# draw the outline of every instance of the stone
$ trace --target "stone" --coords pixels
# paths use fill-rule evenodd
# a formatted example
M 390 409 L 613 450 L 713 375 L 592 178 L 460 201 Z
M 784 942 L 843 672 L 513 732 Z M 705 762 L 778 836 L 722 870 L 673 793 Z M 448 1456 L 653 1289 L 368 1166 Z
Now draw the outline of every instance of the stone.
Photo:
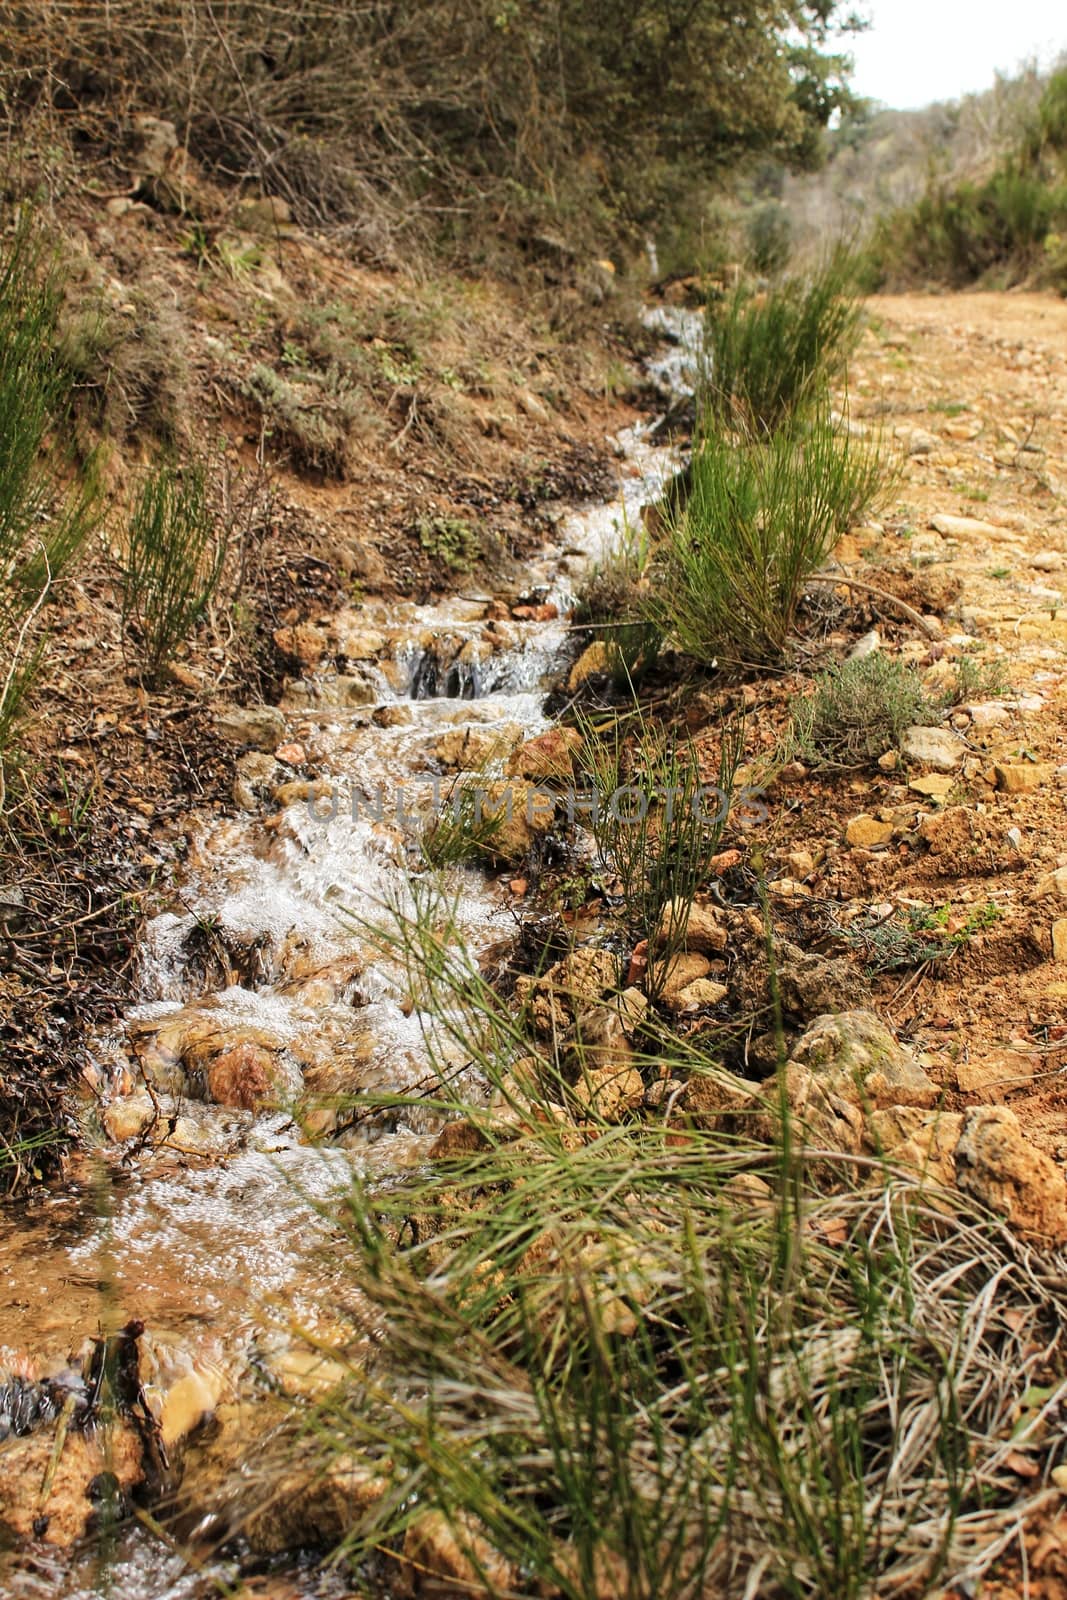
M 942 774 L 929 774 L 909 782 L 909 790 L 942 804 L 947 799 L 955 786 L 955 778 Z
M 1040 1064 L 1040 1058 L 1025 1051 L 993 1050 L 985 1052 L 979 1059 L 959 1063 L 956 1067 L 957 1088 L 963 1093 L 985 1101 L 1001 1102 L 1015 1090 L 1030 1084 Z
M 132 122 L 133 133 L 136 150 L 133 158 L 136 171 L 148 177 L 161 177 L 165 175 L 176 158 L 180 147 L 175 123 L 145 113 L 134 115 Z
M 1043 877 L 1037 884 L 1035 893 L 1038 898 L 1044 898 L 1048 897 L 1067 900 L 1067 867 L 1060 867 L 1053 872 Z
M 1009 793 L 1024 793 L 1036 790 L 1049 782 L 1052 770 L 1049 766 L 1039 763 L 995 763 L 993 769 L 997 790 Z
M 737 1113 L 753 1109 L 760 1097 L 757 1085 L 722 1068 L 693 1075 L 688 1081 L 680 1104 L 696 1126 L 708 1130 L 720 1128 L 726 1119 Z
M 963 708 L 971 720 L 972 725 L 978 732 L 1010 721 L 1010 712 L 1001 702 L 983 702 L 974 704 L 967 704 Z
M 995 539 L 1002 536 L 1003 530 L 986 521 L 962 516 L 941 513 L 931 517 L 931 526 L 943 536 L 960 539 Z
M 273 640 L 276 647 L 287 660 L 305 669 L 314 669 L 331 651 L 331 637 L 326 628 L 316 624 L 306 622 L 276 629 L 273 634 Z
M 578 1011 L 564 1060 L 564 1071 L 571 1078 L 590 1069 L 615 1068 L 629 1065 L 632 1053 L 625 1020 L 617 1004 L 599 1004 Z
M 279 709 L 268 706 L 253 706 L 249 707 L 227 707 L 216 714 L 215 727 L 220 737 L 229 743 L 248 745 L 260 750 L 273 750 L 284 739 L 286 728 L 285 718 Z
M 665 906 L 661 912 L 654 939 L 657 948 L 674 943 L 681 937 L 685 950 L 705 955 L 720 955 L 726 950 L 728 939 L 727 930 L 722 919 L 722 913 L 712 906 L 676 899 Z
M 429 1159 L 435 1161 L 455 1160 L 484 1151 L 490 1147 L 490 1138 L 473 1122 L 466 1119 L 456 1119 L 445 1124 L 428 1151 Z
M 851 848 L 877 848 L 887 845 L 892 839 L 894 828 L 893 822 L 883 822 L 868 814 L 860 814 L 850 820 L 846 827 L 845 838 Z
M 882 641 L 878 629 L 872 629 L 855 642 L 848 656 L 848 660 L 861 660 L 880 651 L 882 647 Z
M 577 729 L 559 726 L 551 729 L 520 746 L 510 757 L 506 769 L 509 776 L 516 776 L 535 781 L 566 782 L 573 778 L 575 758 L 582 749 L 584 741 Z
M 600 675 L 606 675 L 610 672 L 611 660 L 605 641 L 597 640 L 587 646 L 572 666 L 568 678 L 568 689 L 572 692 L 580 688 L 589 678 Z
M 410 706 L 403 703 L 381 705 L 373 712 L 371 720 L 375 726 L 386 729 L 404 726 L 410 726 L 414 720 L 414 715 Z
M 645 1088 L 640 1073 L 632 1066 L 615 1065 L 583 1068 L 575 1083 L 574 1098 L 579 1107 L 608 1122 L 617 1122 L 644 1103 Z
M 519 1005 L 529 1005 L 531 1018 L 536 1030 L 541 1033 L 564 1032 L 581 1010 L 597 1005 L 618 984 L 619 970 L 616 957 L 608 951 L 592 947 L 582 947 L 563 958 L 538 979 L 519 977 L 514 991 Z
M 758 1093 L 764 1109 L 746 1120 L 745 1132 L 768 1143 L 779 1143 L 781 1138 L 781 1099 L 783 1092 L 794 1132 L 802 1135 L 804 1142 L 816 1148 L 846 1154 L 858 1154 L 864 1146 L 865 1129 L 864 1116 L 854 1094 L 843 1095 L 811 1069 L 791 1061 L 782 1072 L 766 1079 L 759 1087 Z
M 664 969 L 658 976 L 659 997 L 671 1009 L 683 989 L 696 980 L 707 978 L 712 970 L 707 957 L 694 952 L 680 952 L 669 959 Z
M 1053 960 L 1059 963 L 1067 962 L 1067 919 L 1058 919 L 1052 923 L 1051 932 Z
M 453 1597 L 514 1592 L 519 1579 L 516 1571 L 490 1544 L 470 1517 L 460 1513 L 452 1520 L 439 1510 L 424 1510 L 410 1523 L 404 1537 L 401 1570 L 403 1579 L 414 1578 L 418 1594 L 431 1594 L 441 1600 Z
M 815 870 L 815 863 L 812 855 L 809 851 L 802 849 L 796 849 L 787 853 L 784 858 L 784 863 L 790 875 L 796 880 L 802 882 L 812 876 Z
M 960 1113 L 937 1112 L 932 1115 L 909 1108 L 887 1108 L 872 1113 L 868 1120 L 869 1137 L 875 1149 L 889 1158 L 893 1165 L 910 1167 L 923 1178 L 945 1189 L 954 1189 L 956 1181 L 955 1154 L 964 1118 Z
M 906 760 L 944 772 L 956 771 L 969 750 L 966 742 L 956 734 L 943 728 L 916 725 L 905 729 L 900 740 L 900 750 Z
M 817 1017 L 794 1047 L 790 1063 L 813 1071 L 831 1093 L 868 1107 L 903 1106 L 930 1108 L 938 1102 L 939 1091 L 911 1054 L 897 1042 L 882 1022 L 870 1011 L 859 1010 Z
M 484 842 L 484 853 L 495 867 L 514 867 L 524 860 L 539 838 L 551 831 L 555 821 L 555 812 L 549 798 L 535 786 L 521 781 L 510 781 L 503 783 L 488 783 L 484 785 L 483 815 L 487 818 L 499 818 L 498 824 Z
M 1043 572 L 1056 571 L 1064 566 L 1064 557 L 1061 552 L 1054 550 L 1042 550 L 1032 556 L 1029 563 L 1032 569 Z
M 829 958 L 804 950 L 783 940 L 778 949 L 777 989 L 785 1012 L 792 1017 L 805 1019 L 832 1012 L 847 1012 L 866 999 L 868 994 L 866 982 L 851 961 L 843 957 Z
M 1067 1188 L 1062 1171 L 1048 1155 L 1024 1138 L 1016 1114 L 1005 1106 L 981 1106 L 966 1112 L 955 1154 L 957 1186 L 1002 1216 L 1017 1230 L 1058 1244 L 1067 1239 Z
M 671 1010 L 680 1013 L 713 1007 L 721 1003 L 728 996 L 728 989 L 726 985 L 707 978 L 698 978 L 677 992 L 669 1003 Z

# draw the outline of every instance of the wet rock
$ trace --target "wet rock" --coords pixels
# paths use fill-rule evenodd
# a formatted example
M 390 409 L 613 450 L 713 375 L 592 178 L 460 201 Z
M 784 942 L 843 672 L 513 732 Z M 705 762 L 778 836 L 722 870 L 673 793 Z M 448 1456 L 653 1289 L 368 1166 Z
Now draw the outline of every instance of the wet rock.
M 437 741 L 434 748 L 435 759 L 444 767 L 460 771 L 475 772 L 508 753 L 519 735 L 519 729 L 498 730 L 473 726 L 449 729 Z
M 284 1074 L 279 1067 L 276 1052 L 252 1041 L 243 1041 L 222 1051 L 208 1063 L 205 1074 L 206 1096 L 217 1105 L 252 1110 L 278 1102 L 279 1094 L 284 1095 Z
M 408 704 L 399 703 L 378 707 L 372 714 L 372 723 L 377 727 L 386 729 L 412 725 L 415 716 Z
M 283 627 L 274 631 L 273 640 L 277 648 L 289 662 L 307 670 L 315 669 L 324 658 L 332 653 L 330 632 L 321 625 L 304 622 L 291 627 Z
M 495 867 L 513 867 L 519 865 L 538 841 L 552 830 L 555 820 L 554 809 L 548 796 L 537 786 L 513 780 L 502 783 L 485 783 L 484 788 L 484 815 L 488 818 L 497 817 L 499 821 L 483 845 L 484 853 Z
M 707 956 L 722 954 L 727 948 L 728 934 L 722 914 L 716 907 L 695 902 L 687 904 L 682 900 L 675 900 L 664 907 L 659 919 L 655 935 L 655 944 L 660 948 L 680 940 L 686 951 Z
M 910 1054 L 871 1011 L 859 1010 L 818 1017 L 794 1047 L 790 1061 L 814 1072 L 831 1092 L 867 1107 L 904 1106 L 928 1108 L 936 1106 L 940 1091 Z
M 216 715 L 215 726 L 220 737 L 230 743 L 248 745 L 260 750 L 273 750 L 284 737 L 286 726 L 282 712 L 275 707 L 265 706 L 225 708 Z
M 894 827 L 893 822 L 885 822 L 867 814 L 861 814 L 849 820 L 845 832 L 846 841 L 851 847 L 870 849 L 887 845 L 893 837 Z
M 1004 1106 L 981 1106 L 966 1113 L 955 1155 L 958 1186 L 1006 1219 L 1014 1228 L 1058 1243 L 1067 1239 L 1067 1188 L 1062 1171 L 1051 1158 L 1024 1138 L 1016 1114 Z
M 581 734 L 575 728 L 555 727 L 528 741 L 511 755 L 506 768 L 508 775 L 538 781 L 565 783 L 573 777 L 575 758 L 581 750 L 584 742 Z
M 252 750 L 241 755 L 236 761 L 233 794 L 235 804 L 243 810 L 254 812 L 270 797 L 272 787 L 280 772 L 278 763 L 273 756 L 259 750 Z
M 573 665 L 568 676 L 568 689 L 572 692 L 577 691 L 589 678 L 608 674 L 610 670 L 611 660 L 607 646 L 603 641 L 597 640 L 590 644 L 582 653 Z
M 906 729 L 900 738 L 900 749 L 906 759 L 920 765 L 944 772 L 953 772 L 959 767 L 968 751 L 966 742 L 948 729 L 915 725 Z

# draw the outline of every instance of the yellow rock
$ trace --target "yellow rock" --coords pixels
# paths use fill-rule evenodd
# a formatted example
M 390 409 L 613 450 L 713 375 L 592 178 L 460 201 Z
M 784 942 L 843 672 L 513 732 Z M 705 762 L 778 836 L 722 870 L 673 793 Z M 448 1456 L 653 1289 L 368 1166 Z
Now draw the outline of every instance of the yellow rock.
M 1003 792 L 1014 793 L 1030 792 L 1037 789 L 1049 781 L 1050 769 L 1047 765 L 1037 763 L 995 763 L 993 768 L 996 787 Z
M 1067 962 L 1067 919 L 1058 919 L 1052 925 L 1052 937 L 1053 959 L 1057 962 Z
M 874 848 L 888 844 L 893 836 L 893 823 L 883 822 L 866 813 L 851 819 L 846 828 L 845 837 L 848 844 L 853 847 Z

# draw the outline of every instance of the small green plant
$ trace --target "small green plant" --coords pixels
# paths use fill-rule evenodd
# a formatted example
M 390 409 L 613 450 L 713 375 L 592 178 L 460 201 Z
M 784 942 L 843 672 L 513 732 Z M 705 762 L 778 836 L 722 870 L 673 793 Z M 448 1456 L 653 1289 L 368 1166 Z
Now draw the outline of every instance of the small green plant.
M 775 431 L 820 402 L 830 381 L 840 376 L 858 337 L 861 313 L 856 257 L 840 247 L 813 275 L 783 279 L 761 296 L 741 283 L 721 306 L 709 305 L 698 407 L 706 429 L 738 428 L 750 436 Z
M 26 212 L 9 238 L 0 243 L 0 661 L 0 807 L 3 802 L 2 763 L 44 650 L 41 614 L 56 584 L 100 518 L 100 497 L 92 458 L 67 490 L 60 487 L 71 465 L 50 442 L 71 432 L 72 374 L 56 352 L 61 286 L 58 266 L 49 259 L 41 235 Z
M 687 741 L 666 739 L 640 721 L 637 735 L 629 738 L 617 722 L 606 733 L 585 721 L 580 761 L 590 790 L 590 824 L 602 864 L 619 876 L 627 916 L 637 937 L 648 941 L 647 991 L 653 999 L 684 936 L 689 910 L 697 890 L 707 881 L 733 799 L 734 776 L 741 759 L 745 732 L 740 722 L 723 728 L 717 778 L 713 784 L 703 780 L 697 750 Z
M 877 503 L 887 488 L 887 466 L 880 449 L 837 428 L 825 407 L 814 415 L 802 440 L 783 432 L 738 443 L 714 432 L 701 440 L 693 454 L 689 499 L 670 519 L 648 594 L 646 616 L 700 663 L 741 668 L 780 661 L 794 632 L 805 585 L 824 563 L 842 533 Z
M 945 694 L 944 700 L 947 705 L 956 705 L 1006 695 L 1009 687 L 1006 661 L 1000 657 L 992 657 L 972 651 L 965 651 L 955 663 L 955 682 Z
M 576 623 L 589 625 L 595 637 L 603 639 L 608 653 L 608 666 L 614 680 L 622 686 L 637 682 L 645 671 L 655 663 L 662 641 L 662 628 L 643 614 L 643 600 L 652 553 L 652 544 L 645 526 L 625 518 L 615 541 L 579 587 L 573 619 Z
M 150 686 L 158 683 L 177 650 L 206 609 L 220 579 L 226 553 L 226 542 L 218 533 L 208 500 L 205 469 L 198 462 L 179 466 L 165 460 L 146 473 L 133 507 L 121 575 L 123 628 L 136 656 L 140 678 Z
M 471 571 L 482 553 L 482 539 L 478 530 L 466 519 L 446 516 L 419 519 L 417 530 L 420 545 L 424 552 L 441 562 L 450 571 L 463 574 Z
M 468 786 L 458 785 L 420 834 L 419 842 L 422 855 L 427 865 L 438 870 L 459 865 L 485 865 L 497 859 L 494 844 L 507 820 L 506 801 L 494 805 L 492 795 L 483 780 L 476 779 Z
M 824 767 L 844 769 L 859 768 L 875 762 L 887 751 L 895 747 L 904 729 L 923 720 L 931 709 L 917 671 L 878 650 L 864 657 L 835 664 L 817 676 L 813 692 L 800 701 L 793 717 L 789 744 L 803 760 Z
M 864 914 L 843 929 L 844 942 L 864 955 L 869 973 L 873 976 L 890 971 L 905 970 L 943 961 L 968 945 L 974 935 L 995 925 L 1004 914 L 995 902 L 989 901 L 960 918 L 948 904 L 938 907 L 907 907 L 887 917 Z

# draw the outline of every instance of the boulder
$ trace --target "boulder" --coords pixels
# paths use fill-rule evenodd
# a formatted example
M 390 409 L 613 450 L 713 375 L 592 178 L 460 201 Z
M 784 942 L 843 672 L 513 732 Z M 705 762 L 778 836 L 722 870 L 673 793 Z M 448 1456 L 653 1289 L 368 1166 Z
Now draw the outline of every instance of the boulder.
M 938 1103 L 939 1090 L 907 1050 L 898 1043 L 880 1020 L 871 1011 L 861 1010 L 817 1017 L 793 1049 L 791 1063 L 811 1070 L 830 1092 L 867 1109 L 894 1106 L 930 1108 Z
M 1005 1218 L 1013 1228 L 1058 1244 L 1067 1239 L 1067 1187 L 1063 1172 L 1049 1156 L 1025 1139 L 1014 1111 L 1002 1106 L 977 1106 L 966 1113 L 955 1154 L 957 1186 Z

